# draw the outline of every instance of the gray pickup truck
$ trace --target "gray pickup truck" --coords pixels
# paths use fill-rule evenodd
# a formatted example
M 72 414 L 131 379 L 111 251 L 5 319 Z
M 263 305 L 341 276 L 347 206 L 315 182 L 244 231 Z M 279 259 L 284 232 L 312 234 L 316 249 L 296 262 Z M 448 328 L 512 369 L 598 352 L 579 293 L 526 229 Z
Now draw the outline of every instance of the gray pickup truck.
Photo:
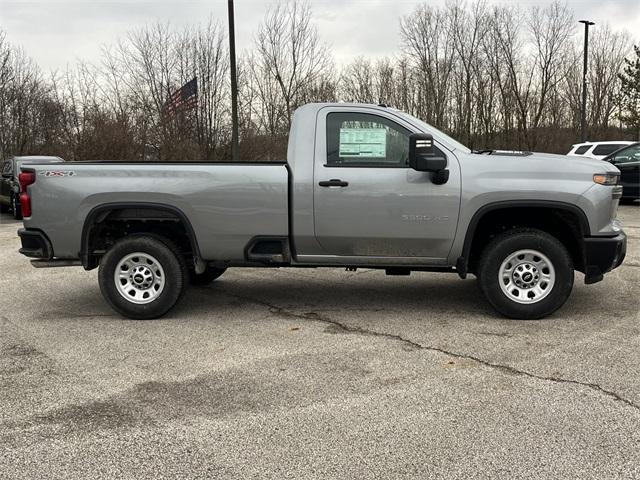
M 572 290 L 575 270 L 584 273 L 585 283 L 595 283 L 623 261 L 627 239 L 615 216 L 621 192 L 618 169 L 609 163 L 590 159 L 523 152 L 473 151 L 419 119 L 385 106 L 350 104 L 309 104 L 296 110 L 290 134 L 287 161 L 276 163 L 178 163 L 76 162 L 59 165 L 27 165 L 20 174 L 21 198 L 25 228 L 19 231 L 22 254 L 36 259 L 31 262 L 38 267 L 81 265 L 88 270 L 99 267 L 99 283 L 105 298 L 118 313 L 137 320 L 161 317 L 179 301 L 188 283 L 208 284 L 230 267 L 363 267 L 381 269 L 392 275 L 406 275 L 413 271 L 454 272 L 463 278 L 474 273 L 487 300 L 498 312 L 510 318 L 529 319 L 545 317 L 563 305 Z

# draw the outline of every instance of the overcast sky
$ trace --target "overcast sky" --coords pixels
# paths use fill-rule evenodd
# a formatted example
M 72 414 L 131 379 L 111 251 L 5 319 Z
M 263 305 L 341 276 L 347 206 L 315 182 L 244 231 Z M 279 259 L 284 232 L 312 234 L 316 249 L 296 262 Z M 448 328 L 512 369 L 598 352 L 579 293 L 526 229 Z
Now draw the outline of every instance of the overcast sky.
M 101 45 L 113 43 L 128 31 L 157 20 L 168 21 L 177 26 L 202 22 L 211 16 L 226 25 L 226 0 L 158 0 L 154 1 L 136 0 L 123 1 L 105 0 L 0 0 L 0 28 L 6 31 L 10 42 L 19 45 L 45 69 L 61 69 L 78 59 L 93 61 L 98 59 Z M 359 55 L 381 56 L 396 53 L 400 43 L 398 18 L 412 11 L 421 1 L 411 0 L 311 0 L 314 19 L 322 38 L 330 45 L 338 63 L 344 63 Z M 627 29 L 638 39 L 640 35 L 640 0 L 569 0 L 568 4 L 575 14 L 576 20 L 586 18 L 601 24 L 608 23 L 615 29 Z M 275 1 L 236 0 L 236 39 L 239 50 L 250 47 L 253 35 L 268 8 Z M 545 6 L 550 0 L 513 1 L 525 7 L 536 4 Z M 445 0 L 435 0 L 427 3 L 442 4 Z M 583 26 L 576 23 L 576 31 Z

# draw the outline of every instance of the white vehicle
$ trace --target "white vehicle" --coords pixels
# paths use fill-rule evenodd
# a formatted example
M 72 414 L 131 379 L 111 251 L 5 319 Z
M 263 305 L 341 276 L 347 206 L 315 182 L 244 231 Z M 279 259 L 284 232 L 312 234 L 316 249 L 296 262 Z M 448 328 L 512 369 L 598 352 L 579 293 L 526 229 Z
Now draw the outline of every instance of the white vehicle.
M 629 141 L 603 141 L 601 142 L 586 142 L 572 145 L 572 149 L 566 154 L 569 156 L 584 156 L 601 160 L 610 154 L 626 146 L 630 145 L 635 142 Z

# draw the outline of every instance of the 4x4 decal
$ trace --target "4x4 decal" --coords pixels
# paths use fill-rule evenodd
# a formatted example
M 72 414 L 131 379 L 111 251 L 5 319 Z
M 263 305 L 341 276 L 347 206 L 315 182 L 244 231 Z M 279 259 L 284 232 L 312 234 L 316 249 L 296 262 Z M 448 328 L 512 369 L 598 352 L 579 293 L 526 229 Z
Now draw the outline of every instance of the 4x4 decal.
M 75 176 L 77 172 L 73 171 L 64 171 L 57 170 L 53 171 L 42 171 L 38 174 L 48 177 L 68 177 Z

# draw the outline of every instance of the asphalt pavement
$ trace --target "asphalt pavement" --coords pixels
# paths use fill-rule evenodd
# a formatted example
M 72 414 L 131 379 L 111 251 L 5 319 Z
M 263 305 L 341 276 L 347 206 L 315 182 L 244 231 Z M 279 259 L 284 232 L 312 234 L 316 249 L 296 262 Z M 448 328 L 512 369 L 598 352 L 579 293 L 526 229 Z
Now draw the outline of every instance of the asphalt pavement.
M 317 479 L 474 478 L 640 478 L 640 206 L 620 206 L 619 215 L 630 239 L 625 263 L 598 284 L 586 286 L 578 273 L 572 295 L 564 307 L 546 320 L 516 321 L 498 317 L 483 299 L 472 276 L 465 281 L 452 274 L 414 273 L 409 277 L 387 277 L 381 271 L 326 269 L 230 269 L 210 287 L 190 289 L 181 305 L 160 321 L 131 321 L 114 314 L 100 295 L 96 271 L 86 272 L 80 268 L 35 269 L 18 253 L 17 222 L 2 214 L 0 221 L 0 478 L 122 478 Z

